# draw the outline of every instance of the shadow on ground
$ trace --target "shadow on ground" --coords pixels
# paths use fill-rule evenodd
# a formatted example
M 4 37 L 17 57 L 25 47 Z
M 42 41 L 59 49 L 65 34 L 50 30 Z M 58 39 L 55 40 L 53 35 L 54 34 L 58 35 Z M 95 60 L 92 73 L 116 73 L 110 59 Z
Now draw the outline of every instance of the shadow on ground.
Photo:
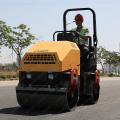
M 69 112 L 67 111 L 61 111 L 49 110 L 45 109 L 47 110 L 42 110 L 35 108 L 23 108 L 19 106 L 17 107 L 13 107 L 0 109 L 0 114 L 12 114 L 17 115 L 32 116 L 42 115 L 51 114 L 61 114 Z M 76 107 L 85 106 L 87 105 L 83 104 L 79 103 Z M 87 106 L 89 106 L 88 103 Z M 74 108 L 73 111 L 75 110 Z
M 0 114 L 10 114 L 19 115 L 32 116 L 42 115 L 51 114 L 58 114 L 65 113 L 65 111 L 61 111 L 47 110 L 43 110 L 32 108 L 31 109 L 18 107 L 9 107 L 11 108 L 6 108 L 0 109 Z

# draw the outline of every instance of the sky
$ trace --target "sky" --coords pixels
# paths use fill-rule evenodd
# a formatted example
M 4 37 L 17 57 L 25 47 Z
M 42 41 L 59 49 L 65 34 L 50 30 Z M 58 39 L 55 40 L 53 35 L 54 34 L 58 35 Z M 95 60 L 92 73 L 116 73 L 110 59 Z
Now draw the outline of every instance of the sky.
M 104 47 L 111 52 L 114 51 L 118 52 L 119 50 L 120 36 L 120 0 L 58 0 L 8 0 L 0 0 L 0 20 L 5 21 L 8 26 L 15 27 L 21 24 L 23 24 L 27 25 L 27 27 L 31 28 L 30 32 L 36 36 L 39 40 L 40 41 L 52 41 L 53 39 L 53 34 L 54 32 L 59 30 L 63 30 L 63 14 L 65 10 L 73 8 L 91 8 L 95 11 L 96 15 L 97 33 L 98 42 L 98 46 L 102 46 Z M 67 23 L 74 21 L 74 19 L 75 15 L 79 13 L 83 15 L 84 19 L 83 25 L 89 28 L 91 33 L 91 37 L 93 34 L 93 30 L 92 13 L 89 11 L 76 11 L 72 12 L 67 13 Z M 11 63 L 15 61 L 16 63 L 16 55 L 13 51 L 13 56 L 12 54 L 12 50 L 7 48 L 8 47 L 2 47 L 0 51 L 1 51 L 0 63 Z M 67 30 L 71 30 L 72 28 L 76 27 L 75 23 L 73 23 L 67 26 Z M 30 47 L 25 48 L 22 52 L 22 56 L 30 49 L 33 45 L 28 46 Z

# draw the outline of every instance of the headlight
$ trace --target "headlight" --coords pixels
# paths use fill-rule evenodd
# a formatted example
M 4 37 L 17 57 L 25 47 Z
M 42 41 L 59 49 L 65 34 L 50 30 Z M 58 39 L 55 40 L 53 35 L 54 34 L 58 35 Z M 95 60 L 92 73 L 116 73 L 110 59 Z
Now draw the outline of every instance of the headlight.
M 48 74 L 48 78 L 49 80 L 53 80 L 54 76 L 53 78 L 53 74 Z
M 29 79 L 33 78 L 32 77 L 31 74 L 26 74 L 26 78 Z

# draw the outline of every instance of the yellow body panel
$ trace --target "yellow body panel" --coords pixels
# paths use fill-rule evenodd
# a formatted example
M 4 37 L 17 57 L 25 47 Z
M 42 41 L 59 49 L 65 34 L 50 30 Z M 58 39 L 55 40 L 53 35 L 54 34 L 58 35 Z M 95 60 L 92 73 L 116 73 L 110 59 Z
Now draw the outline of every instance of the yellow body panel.
M 47 41 L 45 42 L 38 42 L 34 45 L 26 52 L 21 61 L 21 63 L 20 70 L 23 71 L 29 70 L 32 71 L 47 72 L 48 70 L 52 70 L 54 72 L 60 72 L 68 70 L 74 68 L 78 69 L 78 73 L 80 73 L 80 66 L 76 66 L 80 64 L 80 51 L 76 43 L 71 42 L 67 41 Z

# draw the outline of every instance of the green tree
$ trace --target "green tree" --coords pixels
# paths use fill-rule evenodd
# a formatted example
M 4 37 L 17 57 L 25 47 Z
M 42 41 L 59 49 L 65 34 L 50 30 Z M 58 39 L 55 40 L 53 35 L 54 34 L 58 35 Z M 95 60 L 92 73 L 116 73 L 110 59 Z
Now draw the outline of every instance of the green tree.
M 9 33 L 8 27 L 5 22 L 4 22 L 0 20 L 0 46 L 4 44 L 3 43 L 5 39 L 6 33 Z
M 4 45 L 8 47 L 10 48 L 8 49 L 11 49 L 16 53 L 18 57 L 18 63 L 20 68 L 21 54 L 22 56 L 22 50 L 25 49 L 25 48 L 35 42 L 32 41 L 36 39 L 35 36 L 30 33 L 30 28 L 27 28 L 27 26 L 23 24 L 21 24 L 17 27 L 13 27 L 13 28 L 12 30 L 9 26 L 7 30 L 10 31 L 6 33 L 4 39 L 5 37 Z
M 0 20 L 0 50 L 2 46 L 3 45 L 7 35 L 11 32 L 11 28 L 8 26 L 7 26 L 5 22 Z M 1 53 L 1 52 L 0 51 L 0 53 Z M 1 56 L 0 55 L 0 57 L 1 57 Z
M 14 67 L 17 67 L 17 63 L 15 62 L 14 61 L 12 66 Z
M 108 55 L 108 51 L 104 48 L 101 46 L 100 45 L 97 49 L 97 63 L 101 65 L 102 67 L 102 71 L 104 74 L 104 69 L 103 64 L 104 66 L 104 61 L 106 60 Z
M 120 64 L 120 53 L 118 56 L 118 61 Z
M 108 54 L 106 59 L 105 62 L 107 64 L 109 64 L 109 69 L 111 74 L 111 65 L 113 64 L 115 66 L 115 70 L 116 72 L 116 68 L 118 65 L 119 59 L 118 52 L 113 52 L 115 51 L 112 52 L 108 51 L 107 54 Z

